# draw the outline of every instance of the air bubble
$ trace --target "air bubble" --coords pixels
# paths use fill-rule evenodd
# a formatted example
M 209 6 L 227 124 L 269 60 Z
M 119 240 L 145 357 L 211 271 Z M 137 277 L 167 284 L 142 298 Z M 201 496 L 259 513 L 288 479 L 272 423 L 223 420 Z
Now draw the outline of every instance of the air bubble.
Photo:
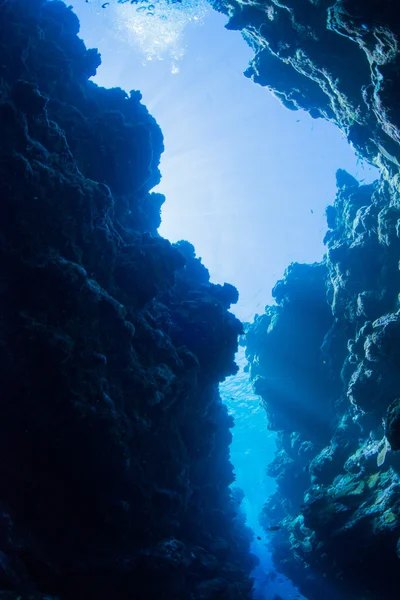
M 184 0 L 180 1 L 166 0 L 142 0 L 139 4 L 135 1 L 135 8 L 128 4 L 118 3 L 118 7 L 115 22 L 118 37 L 139 46 L 145 61 L 152 60 L 169 60 L 173 63 L 172 72 L 177 73 L 179 69 L 174 62 L 181 60 L 185 53 L 185 48 L 182 39 L 183 32 L 187 25 L 201 25 L 210 8 L 208 0 Z

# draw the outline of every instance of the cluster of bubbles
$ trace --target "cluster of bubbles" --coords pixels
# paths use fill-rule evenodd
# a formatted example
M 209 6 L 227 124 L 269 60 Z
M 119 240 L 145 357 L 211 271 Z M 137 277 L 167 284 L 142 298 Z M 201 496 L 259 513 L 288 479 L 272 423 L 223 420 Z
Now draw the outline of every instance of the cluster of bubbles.
M 115 24 L 119 35 L 128 42 L 138 46 L 145 61 L 160 60 L 170 60 L 172 73 L 179 72 L 178 62 L 182 59 L 185 53 L 185 48 L 182 35 L 185 28 L 190 24 L 201 24 L 210 9 L 207 0 L 139 0 L 119 0 L 115 8 Z

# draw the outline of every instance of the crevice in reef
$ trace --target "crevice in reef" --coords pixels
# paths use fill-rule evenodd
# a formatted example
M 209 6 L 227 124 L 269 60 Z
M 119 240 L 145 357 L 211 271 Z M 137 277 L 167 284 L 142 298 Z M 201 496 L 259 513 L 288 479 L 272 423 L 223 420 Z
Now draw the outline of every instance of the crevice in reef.
M 141 102 L 140 92 L 102 89 L 90 81 L 101 59 L 78 38 L 79 22 L 70 9 L 58 0 L 14 0 L 0 3 L 0 180 L 3 216 L 0 232 L 0 368 L 2 393 L 0 431 L 0 597 L 6 599 L 75 599 L 240 600 L 251 597 L 251 572 L 257 561 L 249 552 L 251 536 L 240 511 L 241 496 L 229 488 L 234 478 L 229 452 L 233 422 L 219 396 L 218 384 L 237 370 L 234 360 L 243 326 L 228 310 L 239 298 L 234 286 L 210 284 L 209 274 L 188 242 L 172 245 L 157 234 L 164 196 L 150 192 L 160 179 L 158 167 L 163 145 L 161 130 Z M 255 390 L 265 405 L 271 428 L 278 432 L 277 454 L 268 471 L 277 481 L 277 492 L 267 500 L 260 519 L 270 535 L 270 547 L 277 570 L 288 576 L 309 600 L 397 600 L 400 549 L 399 262 L 400 258 L 398 52 L 399 24 L 396 3 L 350 0 L 212 0 L 211 5 L 230 16 L 228 28 L 241 30 L 256 53 L 247 75 L 268 88 L 290 109 L 303 108 L 338 125 L 362 157 L 381 168 L 381 180 L 363 187 L 345 171 L 337 171 L 337 197 L 328 211 L 327 257 L 317 265 L 292 264 L 274 290 L 275 302 L 246 329 L 246 350 Z

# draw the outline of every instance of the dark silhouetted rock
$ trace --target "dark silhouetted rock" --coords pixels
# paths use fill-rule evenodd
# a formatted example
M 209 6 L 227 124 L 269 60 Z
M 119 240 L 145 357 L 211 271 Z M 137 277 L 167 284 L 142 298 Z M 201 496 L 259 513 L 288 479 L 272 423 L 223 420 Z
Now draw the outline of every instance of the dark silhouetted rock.
M 396 451 L 400 450 L 400 400 L 396 399 L 389 407 L 387 412 L 385 425 L 386 435 L 392 450 Z
M 0 194 L 3 202 L 0 235 L 0 375 L 1 387 L 0 452 L 0 597 L 9 600 L 132 600 L 184 600 L 215 597 L 216 590 L 230 600 L 248 599 L 252 583 L 249 575 L 256 561 L 249 551 L 251 536 L 229 487 L 235 477 L 228 455 L 233 421 L 219 397 L 218 383 L 237 370 L 234 359 L 243 325 L 227 310 L 237 299 L 237 291 L 229 284 L 214 286 L 191 245 L 183 242 L 174 246 L 157 234 L 164 196 L 150 191 L 160 180 L 159 163 L 163 145 L 161 130 L 141 102 L 141 93 L 101 88 L 88 80 L 101 62 L 97 50 L 88 50 L 78 37 L 79 23 L 73 11 L 57 0 L 15 0 L 0 4 L 0 132 Z

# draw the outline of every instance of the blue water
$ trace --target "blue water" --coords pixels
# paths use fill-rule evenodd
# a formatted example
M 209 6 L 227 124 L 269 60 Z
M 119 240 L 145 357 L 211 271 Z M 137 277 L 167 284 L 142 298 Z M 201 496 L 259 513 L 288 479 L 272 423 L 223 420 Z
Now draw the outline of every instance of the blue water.
M 240 347 L 236 357 L 236 361 L 240 368 L 238 374 L 227 379 L 220 387 L 221 396 L 226 403 L 230 413 L 235 419 L 231 449 L 231 459 L 235 469 L 236 479 L 234 484 L 241 488 L 245 494 L 243 505 L 247 519 L 247 523 L 254 532 L 254 538 L 251 549 L 254 554 L 258 557 L 260 562 L 252 574 L 255 579 L 255 600 L 273 600 L 275 594 L 283 594 L 285 598 L 303 598 L 283 575 L 284 582 L 280 582 L 279 574 L 275 581 L 269 581 L 269 575 L 274 569 L 268 549 L 268 535 L 259 523 L 259 515 L 267 497 L 276 490 L 274 480 L 266 475 L 266 468 L 274 455 L 276 434 L 268 430 L 268 423 L 265 412 L 260 403 L 259 397 L 254 394 L 248 374 L 245 369 L 247 363 L 244 348 Z

